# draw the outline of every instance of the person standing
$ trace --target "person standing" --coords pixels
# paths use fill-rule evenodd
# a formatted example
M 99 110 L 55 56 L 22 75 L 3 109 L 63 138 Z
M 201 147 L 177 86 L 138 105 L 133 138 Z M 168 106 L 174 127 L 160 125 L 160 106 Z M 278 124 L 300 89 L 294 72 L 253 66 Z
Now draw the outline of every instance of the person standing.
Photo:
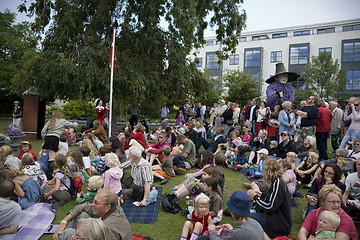
M 215 120 L 215 124 L 213 128 L 213 133 L 215 133 L 219 127 L 222 127 L 222 120 L 221 118 L 223 114 L 227 108 L 226 104 L 225 106 L 225 102 L 222 98 L 222 100 L 220 100 L 220 107 L 219 105 L 215 111 L 215 116 L 216 116 Z
M 234 125 L 236 123 L 240 123 L 240 118 L 239 120 L 241 109 L 239 108 L 239 104 L 235 103 L 233 103 L 233 121 Z
M 334 101 L 330 101 L 329 103 L 329 107 L 332 112 L 332 118 L 330 126 L 330 130 L 331 142 L 334 153 L 335 151 L 335 150 L 339 148 L 341 141 L 341 127 L 343 112 L 340 108 L 337 107 L 338 103 Z
M 163 120 L 168 118 L 169 112 L 169 108 L 167 107 L 165 101 L 162 105 L 161 109 L 160 110 L 160 122 Z
M 229 132 L 231 126 L 232 128 L 233 124 L 233 114 L 232 103 L 228 101 L 227 108 L 223 114 L 222 116 L 222 120 L 224 131 L 224 135 L 227 136 Z
M 296 135 L 298 135 L 298 141 L 303 142 L 304 138 L 309 135 L 311 136 L 315 136 L 316 128 L 316 120 L 319 114 L 319 110 L 317 106 L 315 106 L 316 98 L 315 96 L 310 96 L 307 101 L 308 105 L 303 107 L 299 110 L 296 111 L 296 114 L 301 117 L 301 123 L 300 128 L 296 131 Z
M 95 100 L 95 107 L 96 105 L 95 109 L 97 113 L 96 121 L 97 119 L 100 123 L 100 125 L 104 126 L 104 121 L 105 115 L 107 110 L 106 109 L 103 105 L 103 101 L 99 98 Z
M 22 110 L 20 106 L 20 102 L 19 101 L 15 101 L 14 104 L 13 112 L 12 113 L 13 121 L 13 125 L 17 126 L 17 127 L 21 128 L 22 112 Z
M 134 127 L 137 123 L 138 121 L 138 117 L 140 113 L 140 109 L 138 108 L 136 103 L 134 103 L 132 107 L 131 112 L 130 124 L 132 129 L 134 129 Z
M 246 113 L 246 119 L 248 119 L 251 124 L 251 130 L 254 137 L 258 136 L 257 135 L 256 126 L 257 115 L 256 117 L 257 110 L 260 108 L 256 105 L 256 98 L 253 98 L 251 102 L 247 112 Z
M 344 137 L 351 123 L 351 119 L 345 120 L 344 121 L 345 115 L 344 113 L 342 120 L 341 127 L 341 140 Z M 351 106 L 357 99 L 356 97 L 353 97 L 349 98 L 347 106 Z M 349 108 L 346 116 L 348 116 L 352 113 L 352 109 L 350 108 Z M 340 144 L 340 148 L 344 148 L 345 146 L 346 145 L 341 146 Z
M 328 159 L 327 152 L 327 140 L 330 130 L 330 126 L 332 118 L 332 112 L 326 107 L 324 99 L 319 99 L 318 103 L 319 109 L 319 114 L 316 120 L 316 131 L 315 135 L 316 135 L 317 148 L 319 152 L 319 158 L 320 160 L 324 160 Z

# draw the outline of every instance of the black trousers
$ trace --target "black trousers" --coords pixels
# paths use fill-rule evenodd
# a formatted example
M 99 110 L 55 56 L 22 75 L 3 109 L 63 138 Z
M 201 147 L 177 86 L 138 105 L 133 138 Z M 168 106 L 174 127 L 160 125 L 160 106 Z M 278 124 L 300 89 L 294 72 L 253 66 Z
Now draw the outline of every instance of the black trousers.
M 327 152 L 327 140 L 329 133 L 327 132 L 317 132 L 315 133 L 316 139 L 317 149 L 319 152 L 319 159 L 322 160 L 326 160 L 328 159 Z

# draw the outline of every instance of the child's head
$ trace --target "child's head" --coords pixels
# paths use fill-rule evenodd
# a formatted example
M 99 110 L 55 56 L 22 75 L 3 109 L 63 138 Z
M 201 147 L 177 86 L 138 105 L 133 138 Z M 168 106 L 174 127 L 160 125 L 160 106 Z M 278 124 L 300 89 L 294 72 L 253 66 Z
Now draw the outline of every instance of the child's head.
M 247 152 L 247 147 L 243 146 L 239 146 L 235 151 L 238 156 L 242 156 L 240 155 L 245 154 L 246 150 Z
M 337 160 L 337 165 L 341 168 L 345 167 L 348 163 L 348 159 L 345 157 L 338 157 Z
M 21 161 L 20 167 L 22 170 L 25 166 L 33 164 L 35 162 L 32 154 L 30 153 L 26 153 L 22 156 Z
M 256 152 L 258 153 L 260 158 L 263 159 L 267 158 L 268 154 L 269 154 L 267 149 L 263 148 L 264 149 L 260 149 L 260 150 Z
M 89 178 L 88 188 L 94 190 L 99 190 L 103 185 L 104 181 L 102 176 L 93 176 Z
M 174 156 L 178 155 L 182 153 L 182 149 L 179 147 L 182 147 L 183 149 L 183 145 L 181 145 L 178 147 L 173 147 L 171 154 L 173 156 Z
M 186 130 L 184 128 L 180 128 L 179 130 L 179 134 L 185 134 Z
M 103 155 L 104 157 L 107 152 L 108 152 L 106 147 L 100 147 L 99 152 L 99 153 L 102 158 Z
M 308 155 L 307 160 L 307 164 L 311 166 L 312 165 L 316 164 L 318 161 L 319 155 L 317 153 L 313 152 L 309 152 Z
M 205 192 L 209 192 L 210 188 L 213 192 L 217 192 L 218 184 L 217 180 L 214 178 L 206 178 L 204 181 L 204 190 Z
M 82 143 L 82 147 L 88 147 L 89 149 L 89 154 L 85 155 L 83 152 L 84 156 L 94 156 L 98 155 L 98 152 L 93 142 L 89 139 L 83 139 Z M 80 148 L 79 150 L 81 151 Z
M 3 198 L 10 198 L 13 193 L 15 189 L 15 183 L 12 181 L 8 179 L 2 179 L 0 182 L 0 197 Z
M 203 170 L 202 179 L 203 180 L 205 180 L 207 178 L 212 178 L 210 177 L 217 179 L 218 179 L 218 178 L 215 168 L 210 166 L 211 167 L 208 167 Z
M 74 129 L 73 128 L 69 128 L 69 133 L 74 133 Z
M 210 199 L 205 194 L 201 193 L 195 199 L 195 203 L 194 208 L 195 212 L 195 216 L 200 217 L 204 216 L 208 213 L 209 209 L 209 201 Z
M 291 162 L 296 162 L 297 159 L 296 154 L 295 152 L 288 152 L 286 155 L 286 159 L 290 161 Z
M 118 156 L 114 153 L 107 153 L 105 156 L 106 165 L 111 168 L 112 167 L 117 167 L 120 163 Z
M 276 148 L 278 144 L 276 140 L 272 140 L 270 143 L 270 148 Z
M 214 161 L 216 165 L 218 165 L 223 166 L 227 158 L 225 154 L 222 152 L 218 152 L 217 154 L 216 152 L 214 159 L 215 157 Z
M 84 167 L 83 159 L 82 158 L 82 154 L 80 150 L 76 150 L 72 151 L 70 155 L 73 162 L 75 162 L 76 166 L 77 166 L 81 169 L 85 168 Z
M 327 231 L 335 231 L 338 227 L 340 223 L 340 219 L 339 215 L 334 212 L 330 211 L 323 211 L 320 215 L 318 219 L 318 230 Z
M 67 140 L 68 140 L 66 135 L 64 134 L 63 133 L 60 137 L 60 141 L 63 142 L 67 142 Z
M 171 147 L 167 146 L 165 146 L 162 151 L 163 155 L 165 156 L 169 156 L 171 152 Z
M 207 150 L 204 150 L 201 154 L 201 161 L 204 165 L 207 164 L 212 164 L 214 159 L 214 155 L 211 151 Z
M 291 169 L 291 167 L 292 161 L 287 159 L 287 158 L 285 159 L 280 159 L 279 162 L 281 165 L 284 171 L 289 170 L 287 169 Z
M 21 150 L 24 152 L 28 152 L 31 148 L 32 150 L 32 146 L 30 142 L 28 141 L 22 141 L 20 147 L 21 145 Z
M 18 176 L 25 175 L 21 172 L 23 171 L 18 170 L 17 168 L 13 166 L 10 166 L 6 168 L 5 171 L 6 175 L 8 179 L 13 179 L 17 177 Z
M 86 157 L 89 156 L 90 152 L 90 148 L 86 146 L 83 146 L 79 148 L 79 150 L 83 155 L 84 156 Z
M 65 155 L 61 154 L 57 154 L 59 155 L 56 155 L 54 163 L 56 168 L 58 169 L 62 169 L 65 168 L 66 164 L 67 164 L 67 160 Z
M 267 130 L 263 129 L 261 129 L 258 134 L 260 138 L 267 138 Z

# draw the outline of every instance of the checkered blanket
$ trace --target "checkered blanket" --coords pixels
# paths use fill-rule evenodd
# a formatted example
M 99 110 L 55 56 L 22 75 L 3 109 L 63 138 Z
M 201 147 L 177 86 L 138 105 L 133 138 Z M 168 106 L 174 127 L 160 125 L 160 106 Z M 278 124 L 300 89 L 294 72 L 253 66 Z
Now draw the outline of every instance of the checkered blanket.
M 36 203 L 27 209 L 21 211 L 21 217 L 20 224 L 21 228 L 16 234 L 12 234 L 4 235 L 0 237 L 3 240 L 13 240 L 17 239 L 26 240 L 34 240 L 38 239 L 42 236 L 44 232 L 49 226 L 53 220 L 55 216 L 55 212 L 50 209 L 51 204 L 43 203 Z
M 134 222 L 149 223 L 156 222 L 157 220 L 160 202 L 162 195 L 161 196 L 162 191 L 162 187 L 155 187 L 158 191 L 157 201 L 144 207 L 140 207 L 136 206 L 133 204 L 133 200 L 129 199 L 130 200 L 125 200 L 123 204 L 121 206 L 129 222 Z

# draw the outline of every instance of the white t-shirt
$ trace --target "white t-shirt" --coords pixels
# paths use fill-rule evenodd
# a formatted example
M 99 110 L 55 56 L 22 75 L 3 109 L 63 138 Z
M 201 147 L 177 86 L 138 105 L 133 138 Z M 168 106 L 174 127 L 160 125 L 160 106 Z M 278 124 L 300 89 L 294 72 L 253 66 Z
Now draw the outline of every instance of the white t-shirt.
M 59 142 L 60 148 L 60 153 L 66 156 L 67 155 L 69 151 L 69 147 L 67 142 Z
M 90 158 L 88 157 L 83 157 L 84 167 L 86 169 L 90 168 L 91 164 L 90 163 Z
M 261 119 L 265 118 L 259 113 L 258 112 L 257 121 L 257 122 L 261 122 Z M 263 115 L 265 115 L 267 110 L 266 108 L 260 109 L 262 108 L 258 109 Z
M 348 156 L 346 157 L 350 158 L 359 159 L 360 157 L 360 152 L 358 153 L 354 153 L 354 150 L 348 150 Z
M 353 196 L 359 199 L 360 197 L 360 188 L 358 187 L 354 187 L 354 185 L 356 182 L 360 182 L 360 178 L 358 177 L 358 173 L 356 172 L 353 173 L 348 175 L 345 182 L 346 190 L 350 192 L 352 189 L 354 192 Z

